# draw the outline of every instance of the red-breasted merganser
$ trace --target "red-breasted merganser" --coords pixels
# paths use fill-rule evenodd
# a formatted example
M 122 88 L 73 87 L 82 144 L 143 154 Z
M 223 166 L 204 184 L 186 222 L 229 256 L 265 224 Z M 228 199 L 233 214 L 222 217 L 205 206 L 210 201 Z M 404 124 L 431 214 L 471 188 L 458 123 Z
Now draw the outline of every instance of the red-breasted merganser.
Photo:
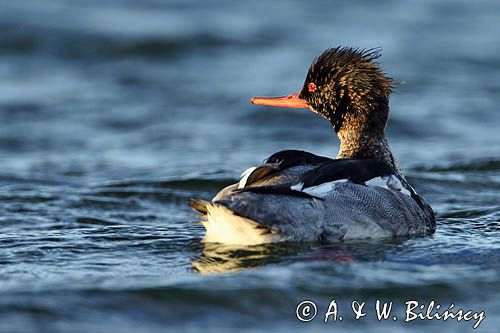
M 338 47 L 325 50 L 310 66 L 305 82 L 300 92 L 283 97 L 268 98 L 258 97 L 250 99 L 253 104 L 290 108 L 307 108 L 330 121 L 341 142 L 337 160 L 298 150 L 287 150 L 276 153 L 264 160 L 262 165 L 250 168 L 243 173 L 240 181 L 221 190 L 210 202 L 196 199 L 190 200 L 190 206 L 202 214 L 202 222 L 206 229 L 204 241 L 248 245 L 288 240 L 329 242 L 352 239 L 377 238 L 432 234 L 436 229 L 434 212 L 406 181 L 388 144 L 385 133 L 389 110 L 389 98 L 393 85 L 393 80 L 387 76 L 375 61 L 379 56 L 378 50 L 365 50 Z

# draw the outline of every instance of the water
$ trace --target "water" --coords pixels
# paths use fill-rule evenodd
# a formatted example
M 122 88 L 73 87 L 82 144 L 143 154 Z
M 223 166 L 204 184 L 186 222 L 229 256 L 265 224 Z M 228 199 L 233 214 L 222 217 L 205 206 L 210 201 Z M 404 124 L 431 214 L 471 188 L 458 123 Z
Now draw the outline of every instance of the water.
M 26 1 L 4 0 L 0 3 L 0 290 L 0 332 L 90 332 L 241 331 L 309 332 L 354 331 L 471 332 L 474 321 L 403 321 L 406 300 L 436 301 L 446 308 L 451 304 L 487 314 L 477 332 L 496 332 L 500 323 L 500 141 L 498 133 L 500 126 L 500 6 L 499 2 L 367 1 L 356 6 L 348 2 L 262 2 L 62 1 Z M 390 142 L 410 181 L 437 212 L 438 229 L 434 236 L 378 243 L 364 242 L 323 246 L 316 244 L 283 244 L 242 248 L 203 245 L 203 229 L 185 203 L 190 197 L 210 198 L 219 188 L 236 180 L 240 172 L 278 150 L 295 148 L 334 157 L 339 144 L 328 124 L 310 112 L 250 106 L 247 99 L 256 95 L 284 95 L 300 88 L 310 61 L 328 46 L 383 47 L 382 65 L 390 75 L 403 82 L 391 99 Z M 295 305 L 305 299 L 317 302 L 320 316 L 306 324 L 295 319 Z M 374 300 L 393 301 L 398 321 L 378 322 L 373 313 Z M 332 298 L 338 302 L 343 321 L 325 324 L 321 317 Z M 352 300 L 367 301 L 368 315 L 357 322 L 349 308 Z

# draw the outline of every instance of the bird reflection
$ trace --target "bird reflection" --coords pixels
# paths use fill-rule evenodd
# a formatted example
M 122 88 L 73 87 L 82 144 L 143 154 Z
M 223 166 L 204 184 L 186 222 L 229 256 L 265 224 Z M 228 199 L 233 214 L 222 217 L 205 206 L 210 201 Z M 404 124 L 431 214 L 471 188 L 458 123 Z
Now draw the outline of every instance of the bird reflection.
M 385 260 L 388 253 L 394 251 L 408 239 L 401 238 L 384 241 L 386 242 L 374 241 L 329 244 L 325 245 L 307 243 L 287 242 L 273 243 L 249 246 L 202 242 L 201 254 L 192 261 L 192 269 L 201 274 L 213 274 L 230 273 L 274 263 L 304 261 L 330 261 L 338 264 L 349 263 L 355 261 L 376 261 Z
M 213 274 L 233 272 L 255 267 L 274 262 L 279 262 L 285 253 L 284 249 L 274 244 L 268 244 L 248 246 L 236 245 L 228 245 L 216 243 L 203 243 L 202 255 L 192 262 L 192 266 L 194 270 L 202 274 Z

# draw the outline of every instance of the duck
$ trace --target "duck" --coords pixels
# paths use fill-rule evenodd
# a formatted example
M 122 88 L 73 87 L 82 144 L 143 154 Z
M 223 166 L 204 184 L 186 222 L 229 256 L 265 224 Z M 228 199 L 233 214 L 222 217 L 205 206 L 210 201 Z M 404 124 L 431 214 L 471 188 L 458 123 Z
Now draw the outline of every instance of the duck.
M 252 104 L 275 107 L 308 109 L 330 122 L 340 141 L 340 147 L 336 158 L 330 158 L 299 150 L 286 150 L 275 153 L 264 160 L 262 164 L 251 167 L 243 172 L 239 181 L 220 190 L 211 201 L 191 198 L 189 205 L 200 214 L 199 219 L 206 230 L 204 242 L 240 245 L 253 245 L 289 241 L 329 243 L 368 239 L 382 239 L 431 235 L 436 229 L 435 215 L 432 209 L 407 181 L 388 143 L 385 131 L 389 115 L 389 98 L 396 82 L 386 74 L 377 61 L 381 54 L 379 49 L 364 49 L 348 47 L 334 47 L 326 50 L 314 59 L 308 70 L 305 81 L 300 91 L 283 97 L 255 97 L 250 100 Z

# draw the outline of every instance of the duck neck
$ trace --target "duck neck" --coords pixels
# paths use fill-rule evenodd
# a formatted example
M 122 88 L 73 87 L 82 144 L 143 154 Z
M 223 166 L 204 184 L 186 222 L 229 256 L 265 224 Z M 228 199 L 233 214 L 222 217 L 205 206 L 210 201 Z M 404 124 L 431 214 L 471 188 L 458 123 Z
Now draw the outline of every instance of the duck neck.
M 341 142 L 339 151 L 337 157 L 339 159 L 376 159 L 385 161 L 392 166 L 401 174 L 401 171 L 397 162 L 389 146 L 387 139 L 383 130 L 378 133 L 367 132 L 358 128 L 358 131 L 353 130 L 341 129 L 337 134 Z

